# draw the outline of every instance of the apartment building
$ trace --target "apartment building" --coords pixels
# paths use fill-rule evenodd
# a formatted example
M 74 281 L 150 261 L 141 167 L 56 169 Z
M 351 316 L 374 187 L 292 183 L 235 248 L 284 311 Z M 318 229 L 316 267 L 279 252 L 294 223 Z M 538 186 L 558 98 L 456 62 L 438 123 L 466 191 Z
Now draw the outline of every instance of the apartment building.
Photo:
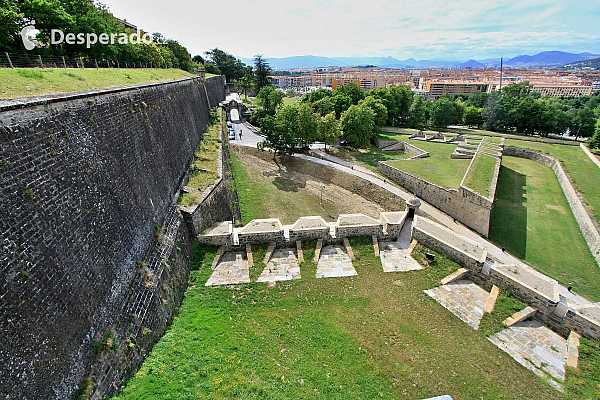
M 550 83 L 534 82 L 533 85 L 532 91 L 541 93 L 542 96 L 557 97 L 575 97 L 588 96 L 592 94 L 593 90 L 592 85 L 578 85 L 572 84 Z
M 423 86 L 423 90 L 429 93 L 429 99 L 436 99 L 444 95 L 449 95 L 451 96 L 460 94 L 471 95 L 478 92 L 484 93 L 488 92 L 489 82 L 454 80 L 427 80 Z

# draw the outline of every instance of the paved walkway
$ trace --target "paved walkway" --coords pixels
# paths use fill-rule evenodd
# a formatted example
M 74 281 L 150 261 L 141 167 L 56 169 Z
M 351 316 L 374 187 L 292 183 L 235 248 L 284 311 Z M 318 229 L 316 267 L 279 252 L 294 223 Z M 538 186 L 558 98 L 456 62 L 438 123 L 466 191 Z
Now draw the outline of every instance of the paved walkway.
M 563 338 L 536 320 L 531 320 L 518 323 L 490 337 L 490 341 L 506 352 L 519 363 L 539 376 L 545 379 L 555 388 L 562 390 L 562 386 L 554 380 L 549 378 L 547 374 L 561 381 L 565 381 L 565 369 L 567 357 L 567 341 Z
M 284 249 L 275 249 L 265 268 L 262 272 L 256 282 L 267 282 L 284 281 L 296 279 L 301 279 L 300 267 L 293 248 L 286 248 Z
M 322 248 L 317 266 L 316 278 L 342 277 L 349 276 L 355 276 L 357 273 L 353 266 L 349 256 L 342 245 L 329 245 L 323 248 Z
M 408 251 L 411 241 L 411 237 L 412 219 L 406 222 L 403 227 L 400 236 L 396 242 L 379 242 L 380 256 L 382 265 L 384 272 L 403 272 L 422 269 L 422 266 L 415 260 L 412 257 Z
M 227 285 L 245 283 L 250 283 L 249 268 L 244 252 L 225 252 L 218 263 L 212 274 L 205 284 L 205 286 L 212 286 Z
M 582 142 L 580 145 L 581 148 L 588 157 L 600 168 L 600 161 Z
M 437 301 L 444 307 L 475 329 L 477 329 L 482 318 L 489 293 L 470 280 L 460 280 L 428 290 L 423 291 Z
M 455 221 L 454 219 L 421 199 L 422 204 L 420 210 L 458 234 L 466 237 L 476 242 L 486 249 L 488 253 L 488 257 L 498 260 L 501 264 L 522 265 L 526 265 L 517 258 L 502 250 L 465 226 Z M 378 176 L 371 172 L 366 172 L 356 166 L 353 168 L 333 162 L 337 157 L 329 155 L 328 160 L 324 160 L 317 158 L 301 154 L 297 154 L 293 156 L 313 162 L 328 166 L 354 175 L 364 179 L 400 197 L 406 201 L 412 198 L 412 194 L 392 183 L 388 180 Z M 559 285 L 559 293 L 568 300 L 570 306 L 576 306 L 592 305 L 590 301 L 574 293 L 568 291 L 566 287 Z M 255 147 L 257 144 L 247 143 L 243 141 L 237 143 L 237 144 Z M 347 164 L 346 161 L 339 159 L 341 163 Z

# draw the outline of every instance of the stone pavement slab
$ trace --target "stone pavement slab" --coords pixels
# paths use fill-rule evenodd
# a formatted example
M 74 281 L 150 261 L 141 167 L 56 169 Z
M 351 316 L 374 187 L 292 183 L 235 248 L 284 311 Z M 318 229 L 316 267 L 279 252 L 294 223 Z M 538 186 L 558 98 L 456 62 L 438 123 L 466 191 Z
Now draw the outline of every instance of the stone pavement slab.
M 265 268 L 257 280 L 257 282 L 266 282 L 285 281 L 295 279 L 300 279 L 301 276 L 299 264 L 293 249 L 289 248 L 282 249 L 275 249 L 267 263 Z
M 322 248 L 317 266 L 316 278 L 340 277 L 349 276 L 355 276 L 357 273 L 353 266 L 349 256 L 343 246 L 339 245 L 329 245 Z
M 218 263 L 210 277 L 205 284 L 205 286 L 210 286 L 227 285 L 245 283 L 250 283 L 249 270 L 248 262 L 244 257 L 246 252 L 225 252 Z
M 565 378 L 565 368 L 567 360 L 567 340 L 551 330 L 536 320 L 520 322 L 491 336 L 489 340 L 526 368 L 532 371 L 537 375 L 547 380 L 555 389 L 562 390 L 562 385 L 547 376 L 549 375 L 563 382 Z
M 380 242 L 379 246 L 381 262 L 384 272 L 401 272 L 422 269 L 422 266 L 415 260 L 412 257 L 408 251 L 408 246 L 404 246 L 400 243 L 396 242 Z
M 475 329 L 477 330 L 484 312 L 485 306 L 489 293 L 470 280 L 460 280 L 428 290 L 424 292 L 436 300 L 444 307 Z

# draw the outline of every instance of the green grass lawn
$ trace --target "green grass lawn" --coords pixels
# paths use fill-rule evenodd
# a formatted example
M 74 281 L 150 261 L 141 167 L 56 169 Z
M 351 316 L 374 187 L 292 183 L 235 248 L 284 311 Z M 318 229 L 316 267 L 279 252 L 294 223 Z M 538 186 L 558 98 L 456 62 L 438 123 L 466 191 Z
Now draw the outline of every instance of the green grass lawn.
M 185 71 L 178 69 L 118 69 L 114 68 L 84 69 L 40 69 L 36 68 L 26 69 L 19 69 L 1 68 L 0 73 L 0 99 L 16 98 L 64 92 L 71 92 L 85 90 L 137 84 L 179 79 L 193 75 Z
M 446 188 L 453 188 L 458 189 L 471 160 L 467 159 L 451 159 L 450 156 L 456 147 L 456 145 L 415 140 L 410 140 L 407 135 L 396 135 L 384 132 L 381 136 L 389 138 L 393 140 L 404 140 L 416 146 L 421 149 L 430 153 L 430 157 L 421 159 L 391 162 L 389 164 L 404 171 L 420 177 L 430 182 L 437 184 Z
M 327 150 L 333 155 L 352 162 L 356 162 L 370 169 L 375 172 L 377 172 L 377 165 L 379 161 L 388 161 L 392 160 L 405 159 L 410 157 L 410 154 L 400 150 L 398 151 L 383 151 L 375 146 L 371 145 L 366 149 L 356 149 L 344 147 L 331 148 Z
M 118 399 L 158 398 L 163 399 L 231 398 L 290 399 L 349 399 L 400 398 L 415 399 L 447 394 L 459 399 L 537 398 L 541 399 L 562 398 L 560 394 L 489 342 L 484 334 L 471 328 L 422 292 L 437 285 L 440 278 L 457 269 L 458 265 L 438 255 L 436 263 L 422 271 L 395 274 L 383 272 L 378 258 L 374 256 L 370 238 L 351 240 L 356 256 L 354 264 L 359 276 L 347 278 L 315 279 L 315 265 L 308 261 L 301 266 L 302 280 L 277 284 L 276 288 L 267 288 L 265 284 L 252 284 L 233 287 L 204 287 L 216 248 L 195 244 L 189 287 L 179 312 L 168 331 L 154 347 L 139 371 L 127 384 Z M 313 243 L 304 243 L 305 260 L 313 259 Z M 419 245 L 414 256 L 422 261 L 427 250 Z M 264 266 L 259 264 L 252 269 L 255 277 Z M 261 260 L 264 249 L 254 255 L 255 260 Z
M 489 239 L 500 246 L 505 246 L 507 251 L 543 273 L 557 280 L 564 285 L 572 284 L 575 291 L 593 301 L 600 301 L 600 271 L 585 242 L 555 175 L 550 168 L 530 160 L 505 156 L 502 163 L 492 216 Z
M 183 193 L 178 200 L 178 204 L 184 206 L 188 206 L 194 203 L 198 204 L 201 199 L 202 192 L 217 179 L 217 171 L 218 149 L 220 145 L 218 138 L 219 131 L 222 123 L 218 122 L 209 126 L 197 148 L 194 154 L 194 161 L 190 167 L 189 176 L 186 186 L 199 190 L 198 192 L 188 193 Z M 222 114 L 220 107 L 218 111 Z
M 490 196 L 491 183 L 494 175 L 494 171 L 497 160 L 496 158 L 480 153 L 475 156 L 471 169 L 466 177 L 464 185 L 469 188 L 487 197 Z
M 506 140 L 504 144 L 508 145 L 533 149 L 552 155 L 560 160 L 573 180 L 576 188 L 579 190 L 590 211 L 598 221 L 600 214 L 600 170 L 584 152 L 579 146 L 574 146 L 522 141 L 512 140 Z

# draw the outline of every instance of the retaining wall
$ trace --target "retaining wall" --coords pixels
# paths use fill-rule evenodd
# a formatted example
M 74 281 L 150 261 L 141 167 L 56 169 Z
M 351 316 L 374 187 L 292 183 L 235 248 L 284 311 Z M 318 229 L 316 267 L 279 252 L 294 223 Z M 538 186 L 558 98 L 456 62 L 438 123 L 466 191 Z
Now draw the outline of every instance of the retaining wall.
M 23 99 L 0 102 L 0 155 L 2 170 L 0 177 L 0 266 L 0 334 L 0 397 L 12 399 L 30 398 L 59 399 L 71 398 L 91 371 L 92 392 L 98 399 L 114 393 L 129 371 L 135 371 L 142 355 L 162 330 L 185 289 L 188 253 L 186 234 L 165 217 L 172 208 L 195 149 L 208 122 L 208 113 L 224 96 L 224 78 L 216 77 L 203 82 L 197 79 Z M 162 226 L 172 233 L 168 246 L 159 249 L 171 265 L 170 271 L 146 260 L 156 238 L 164 234 Z M 153 332 L 138 342 L 139 350 L 120 353 L 131 332 L 128 321 L 130 308 L 137 318 L 132 324 Z M 96 354 L 93 348 L 112 330 L 120 345 L 117 350 Z M 148 273 L 155 287 L 151 290 L 138 280 Z
M 575 189 L 570 177 L 566 172 L 559 160 L 550 155 L 533 150 L 511 146 L 504 146 L 504 155 L 524 158 L 532 160 L 552 168 L 566 197 L 575 218 L 586 242 L 597 263 L 600 265 L 600 230 L 594 217 L 592 217 Z
M 479 233 L 487 237 L 489 230 L 493 202 L 486 198 L 466 188 L 461 186 L 459 190 L 453 189 L 447 189 L 401 170 L 390 165 L 384 162 L 378 162 L 378 170 L 385 175 L 398 184 L 437 208 L 445 212 Z M 406 160 L 402 162 L 412 162 Z

